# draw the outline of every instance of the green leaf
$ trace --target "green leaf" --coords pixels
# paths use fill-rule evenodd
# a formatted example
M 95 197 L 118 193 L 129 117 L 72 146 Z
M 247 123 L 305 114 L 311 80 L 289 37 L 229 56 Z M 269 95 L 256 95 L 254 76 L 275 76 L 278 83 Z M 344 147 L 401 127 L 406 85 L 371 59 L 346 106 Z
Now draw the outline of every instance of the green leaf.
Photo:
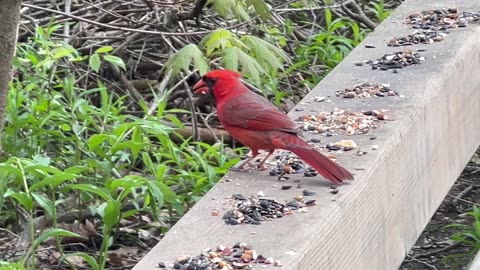
M 55 213 L 56 211 L 54 202 L 48 198 L 36 193 L 31 193 L 32 196 L 40 207 L 44 209 L 48 214 L 51 218 L 54 218 L 55 217 Z
M 50 185 L 54 187 L 58 186 L 69 180 L 72 180 L 79 176 L 75 175 L 77 174 L 73 174 L 61 172 L 57 174 L 45 177 L 43 180 L 32 185 L 30 188 L 31 191 L 37 190 L 46 186 Z
M 78 166 L 73 166 L 68 168 L 64 170 L 64 173 L 70 174 L 74 174 L 77 175 L 87 171 L 89 171 L 89 172 L 93 171 L 92 168 L 86 166 L 76 165 Z
M 165 64 L 165 70 L 172 69 L 172 77 L 178 75 L 182 71 L 188 72 L 191 64 L 199 70 L 200 75 L 204 75 L 209 69 L 208 65 L 201 50 L 194 44 L 189 44 L 184 47 L 170 57 L 169 59 Z
M 32 211 L 33 209 L 34 203 L 32 198 L 29 194 L 22 192 L 11 192 L 11 193 L 7 191 L 6 195 L 5 193 L 5 198 L 11 197 L 13 198 L 28 211 Z
M 113 50 L 113 47 L 111 46 L 104 46 L 99 48 L 94 52 L 98 54 L 104 53 L 107 53 Z
M 112 200 L 108 200 L 106 206 L 104 210 L 104 217 L 103 215 L 104 227 L 105 225 L 110 232 L 118 222 L 120 218 L 120 205 L 118 201 Z
M 92 54 L 89 59 L 89 65 L 94 71 L 99 72 L 100 67 L 101 63 L 100 57 L 99 55 L 95 53 L 96 54 Z
M 156 184 L 163 195 L 163 198 L 168 202 L 173 203 L 178 201 L 177 194 L 169 187 L 163 183 L 159 181 L 155 181 Z
M 107 134 L 94 134 L 88 139 L 87 144 L 89 149 L 92 150 L 93 150 L 105 141 L 110 143 L 110 142 L 111 139 L 115 139 L 114 136 Z
M 46 166 L 48 166 L 50 163 L 51 162 L 51 158 L 47 156 L 38 154 L 36 154 L 33 158 L 33 160 L 39 164 Z
M 104 59 L 113 65 L 120 67 L 124 70 L 126 70 L 126 67 L 124 61 L 120 58 L 116 56 L 108 55 L 103 55 Z
M 113 199 L 111 195 L 107 192 L 105 190 L 93 185 L 87 184 L 74 184 L 67 186 L 68 188 L 85 191 L 95 194 L 99 196 L 105 200 L 111 200 Z
M 73 57 L 72 53 L 70 49 L 66 47 L 62 47 L 58 48 L 55 48 L 53 51 L 53 58 L 55 59 L 59 59 L 67 56 L 73 58 Z
M 66 261 L 68 257 L 75 256 L 81 257 L 84 260 L 89 264 L 92 270 L 98 270 L 100 269 L 99 265 L 94 257 L 82 252 L 77 252 L 73 253 L 65 254 L 61 259 Z
M 264 69 L 268 69 L 272 68 L 283 70 L 282 62 L 288 59 L 288 57 L 283 50 L 268 42 L 257 37 L 247 35 L 242 37 L 242 42 L 249 48 L 248 52 Z
M 222 51 L 232 46 L 232 41 L 238 40 L 236 42 L 240 42 L 235 35 L 231 32 L 222 28 L 219 28 L 204 38 L 201 43 L 206 49 L 207 56 L 210 56 L 214 51 L 218 50 Z
M 264 74 L 265 70 L 259 64 L 255 59 L 240 49 L 236 47 L 233 47 L 226 49 L 222 60 L 223 65 L 228 69 L 235 70 L 240 70 L 243 75 L 248 76 L 252 78 L 257 81 L 261 80 L 260 79 L 260 74 Z
M 54 229 L 50 229 L 45 231 L 38 237 L 37 237 L 33 243 L 32 248 L 35 249 L 44 241 L 49 238 L 54 237 L 69 237 L 86 238 L 76 233 L 71 232 L 63 229 L 56 228 Z
M 231 13 L 235 6 L 235 0 L 208 0 L 206 4 L 207 6 L 211 4 L 212 5 L 214 10 L 219 13 L 220 16 L 227 19 Z
M 4 261 L 0 261 L 0 270 L 26 270 L 26 268 L 22 265 L 20 263 L 8 262 Z
M 13 165 L 11 164 L 0 164 L 0 171 L 1 169 L 2 173 L 9 172 L 16 175 L 16 176 L 21 177 L 23 175 L 22 171 Z M 5 173 L 4 175 L 6 175 Z
M 246 3 L 247 7 L 253 6 L 254 9 L 256 14 L 259 15 L 262 20 L 268 20 L 266 19 L 270 18 L 270 13 L 269 9 L 264 0 L 246 0 Z
M 152 196 L 157 202 L 157 203 L 156 207 L 160 208 L 163 206 L 164 200 L 164 195 L 160 189 L 159 185 L 156 184 L 160 182 L 158 182 L 146 181 L 146 183 L 148 187 L 149 192 Z

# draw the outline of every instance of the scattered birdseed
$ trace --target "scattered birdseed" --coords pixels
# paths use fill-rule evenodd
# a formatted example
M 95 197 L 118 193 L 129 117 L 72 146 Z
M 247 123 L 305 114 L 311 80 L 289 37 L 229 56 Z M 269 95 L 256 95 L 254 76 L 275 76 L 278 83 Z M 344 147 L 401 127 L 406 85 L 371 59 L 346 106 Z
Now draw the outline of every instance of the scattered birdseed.
M 334 150 L 339 150 L 348 151 L 353 150 L 358 148 L 357 144 L 352 140 L 342 140 L 332 145 L 338 148 Z M 330 144 L 327 144 L 327 149 L 329 149 L 329 145 L 331 149 L 332 148 Z
M 403 51 L 399 51 L 386 54 L 380 58 L 374 61 L 368 61 L 372 68 L 373 69 L 383 70 L 387 70 L 391 69 L 396 70 L 401 69 L 405 67 L 413 65 L 420 64 L 420 62 L 425 60 L 425 58 L 415 51 L 410 49 L 406 49 Z
M 389 84 L 381 84 L 365 82 L 365 83 L 358 84 L 351 88 L 347 88 L 343 90 L 336 91 L 335 94 L 337 97 L 350 98 L 364 98 L 377 97 L 394 96 L 398 96 L 397 92 L 391 90 Z
M 367 154 L 367 152 L 365 151 L 357 151 L 356 154 L 358 156 L 362 156 Z
M 229 225 L 248 224 L 259 225 L 266 220 L 281 218 L 286 215 L 292 215 L 294 210 L 300 210 L 308 206 L 312 206 L 316 204 L 316 200 L 309 199 L 311 200 L 304 201 L 304 195 L 296 195 L 294 199 L 284 204 L 279 202 L 273 198 L 251 196 L 247 198 L 240 194 L 235 194 L 230 197 L 235 201 L 233 207 L 224 214 L 223 217 L 224 222 Z
M 437 30 L 444 31 L 448 29 L 463 27 L 467 27 L 468 23 L 472 22 L 476 22 L 480 21 L 480 12 L 467 12 L 459 13 L 457 8 L 454 8 L 430 10 L 414 13 L 410 15 L 403 22 L 415 29 L 432 30 Z
M 314 101 L 318 102 L 322 102 L 325 101 L 326 97 L 318 96 L 314 98 Z
M 400 37 L 396 37 L 389 41 L 388 46 L 398 47 L 401 46 L 410 46 L 416 44 L 431 44 L 431 43 L 443 41 L 447 34 L 447 33 L 437 31 L 433 30 L 415 30 L 413 33 L 406 36 Z
M 339 134 L 352 135 L 366 134 L 379 127 L 379 121 L 387 120 L 391 120 L 387 114 L 387 110 L 377 110 L 357 112 L 346 110 L 341 110 L 336 108 L 330 112 L 321 112 L 315 115 L 311 114 L 307 114 L 302 117 L 303 121 L 303 130 L 315 133 L 318 133 L 323 136 L 329 137 Z
M 274 260 L 273 257 L 266 257 L 260 254 L 252 247 L 245 243 L 239 242 L 232 246 L 233 247 L 220 245 L 216 249 L 208 248 L 203 250 L 201 254 L 194 257 L 184 255 L 177 258 L 174 263 L 170 265 L 168 269 L 197 270 L 226 270 L 235 269 L 254 270 L 254 264 L 272 264 L 280 267 L 282 266 L 281 262 Z M 159 261 L 158 265 L 160 268 L 167 269 L 166 263 Z
M 301 174 L 307 171 L 309 171 L 312 169 L 307 169 L 305 163 L 300 159 L 294 155 L 289 152 L 285 152 L 275 157 L 277 165 L 268 173 L 273 176 L 278 176 L 278 180 L 280 181 L 289 179 L 290 178 L 284 174 Z
M 316 195 L 316 192 L 309 190 L 303 190 L 302 192 L 303 196 L 311 196 Z

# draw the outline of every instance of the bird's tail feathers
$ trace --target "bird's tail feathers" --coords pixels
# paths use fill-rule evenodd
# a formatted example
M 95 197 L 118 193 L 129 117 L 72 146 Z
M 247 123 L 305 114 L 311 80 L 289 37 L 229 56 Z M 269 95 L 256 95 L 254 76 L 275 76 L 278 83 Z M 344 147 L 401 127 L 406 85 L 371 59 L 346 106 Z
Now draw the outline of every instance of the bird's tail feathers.
M 319 173 L 324 177 L 329 180 L 336 184 L 340 184 L 345 180 L 353 180 L 352 174 L 342 167 L 330 159 L 314 149 L 303 140 L 293 134 L 284 134 L 288 136 L 282 136 L 281 140 L 282 144 L 281 148 L 291 151 L 313 167 Z

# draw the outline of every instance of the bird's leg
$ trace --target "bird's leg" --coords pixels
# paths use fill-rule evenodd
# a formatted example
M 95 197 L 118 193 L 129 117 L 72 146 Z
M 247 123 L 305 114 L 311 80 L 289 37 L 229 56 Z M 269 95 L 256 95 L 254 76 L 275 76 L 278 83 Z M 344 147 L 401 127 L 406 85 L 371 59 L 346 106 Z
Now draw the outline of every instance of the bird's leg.
M 273 154 L 274 150 L 275 149 L 270 149 L 267 156 L 260 162 L 261 163 L 256 166 L 260 169 L 258 170 L 266 170 L 269 168 L 265 166 L 264 165 L 265 161 Z
M 253 159 L 257 156 L 259 155 L 259 154 L 258 150 L 256 150 L 252 149 L 252 156 L 248 158 L 239 165 L 236 167 L 232 167 L 229 169 L 235 171 L 239 171 L 243 170 L 243 167 L 247 164 Z

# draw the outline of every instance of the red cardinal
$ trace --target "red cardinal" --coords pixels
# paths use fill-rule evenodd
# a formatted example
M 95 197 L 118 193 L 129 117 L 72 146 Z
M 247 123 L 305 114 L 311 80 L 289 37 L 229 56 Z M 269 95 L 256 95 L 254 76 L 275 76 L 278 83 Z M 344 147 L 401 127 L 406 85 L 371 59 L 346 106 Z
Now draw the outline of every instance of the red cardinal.
M 218 116 L 224 128 L 237 140 L 251 149 L 252 156 L 240 164 L 237 169 L 241 169 L 249 162 L 258 155 L 260 149 L 270 152 L 259 164 L 261 168 L 268 157 L 278 148 L 291 151 L 308 163 L 324 177 L 336 184 L 340 184 L 344 180 L 353 180 L 353 176 L 348 171 L 314 149 L 298 136 L 296 124 L 284 113 L 264 98 L 248 89 L 240 80 L 241 74 L 228 70 L 215 70 L 206 74 L 193 87 L 194 92 L 204 94 L 211 93 L 215 99 Z

